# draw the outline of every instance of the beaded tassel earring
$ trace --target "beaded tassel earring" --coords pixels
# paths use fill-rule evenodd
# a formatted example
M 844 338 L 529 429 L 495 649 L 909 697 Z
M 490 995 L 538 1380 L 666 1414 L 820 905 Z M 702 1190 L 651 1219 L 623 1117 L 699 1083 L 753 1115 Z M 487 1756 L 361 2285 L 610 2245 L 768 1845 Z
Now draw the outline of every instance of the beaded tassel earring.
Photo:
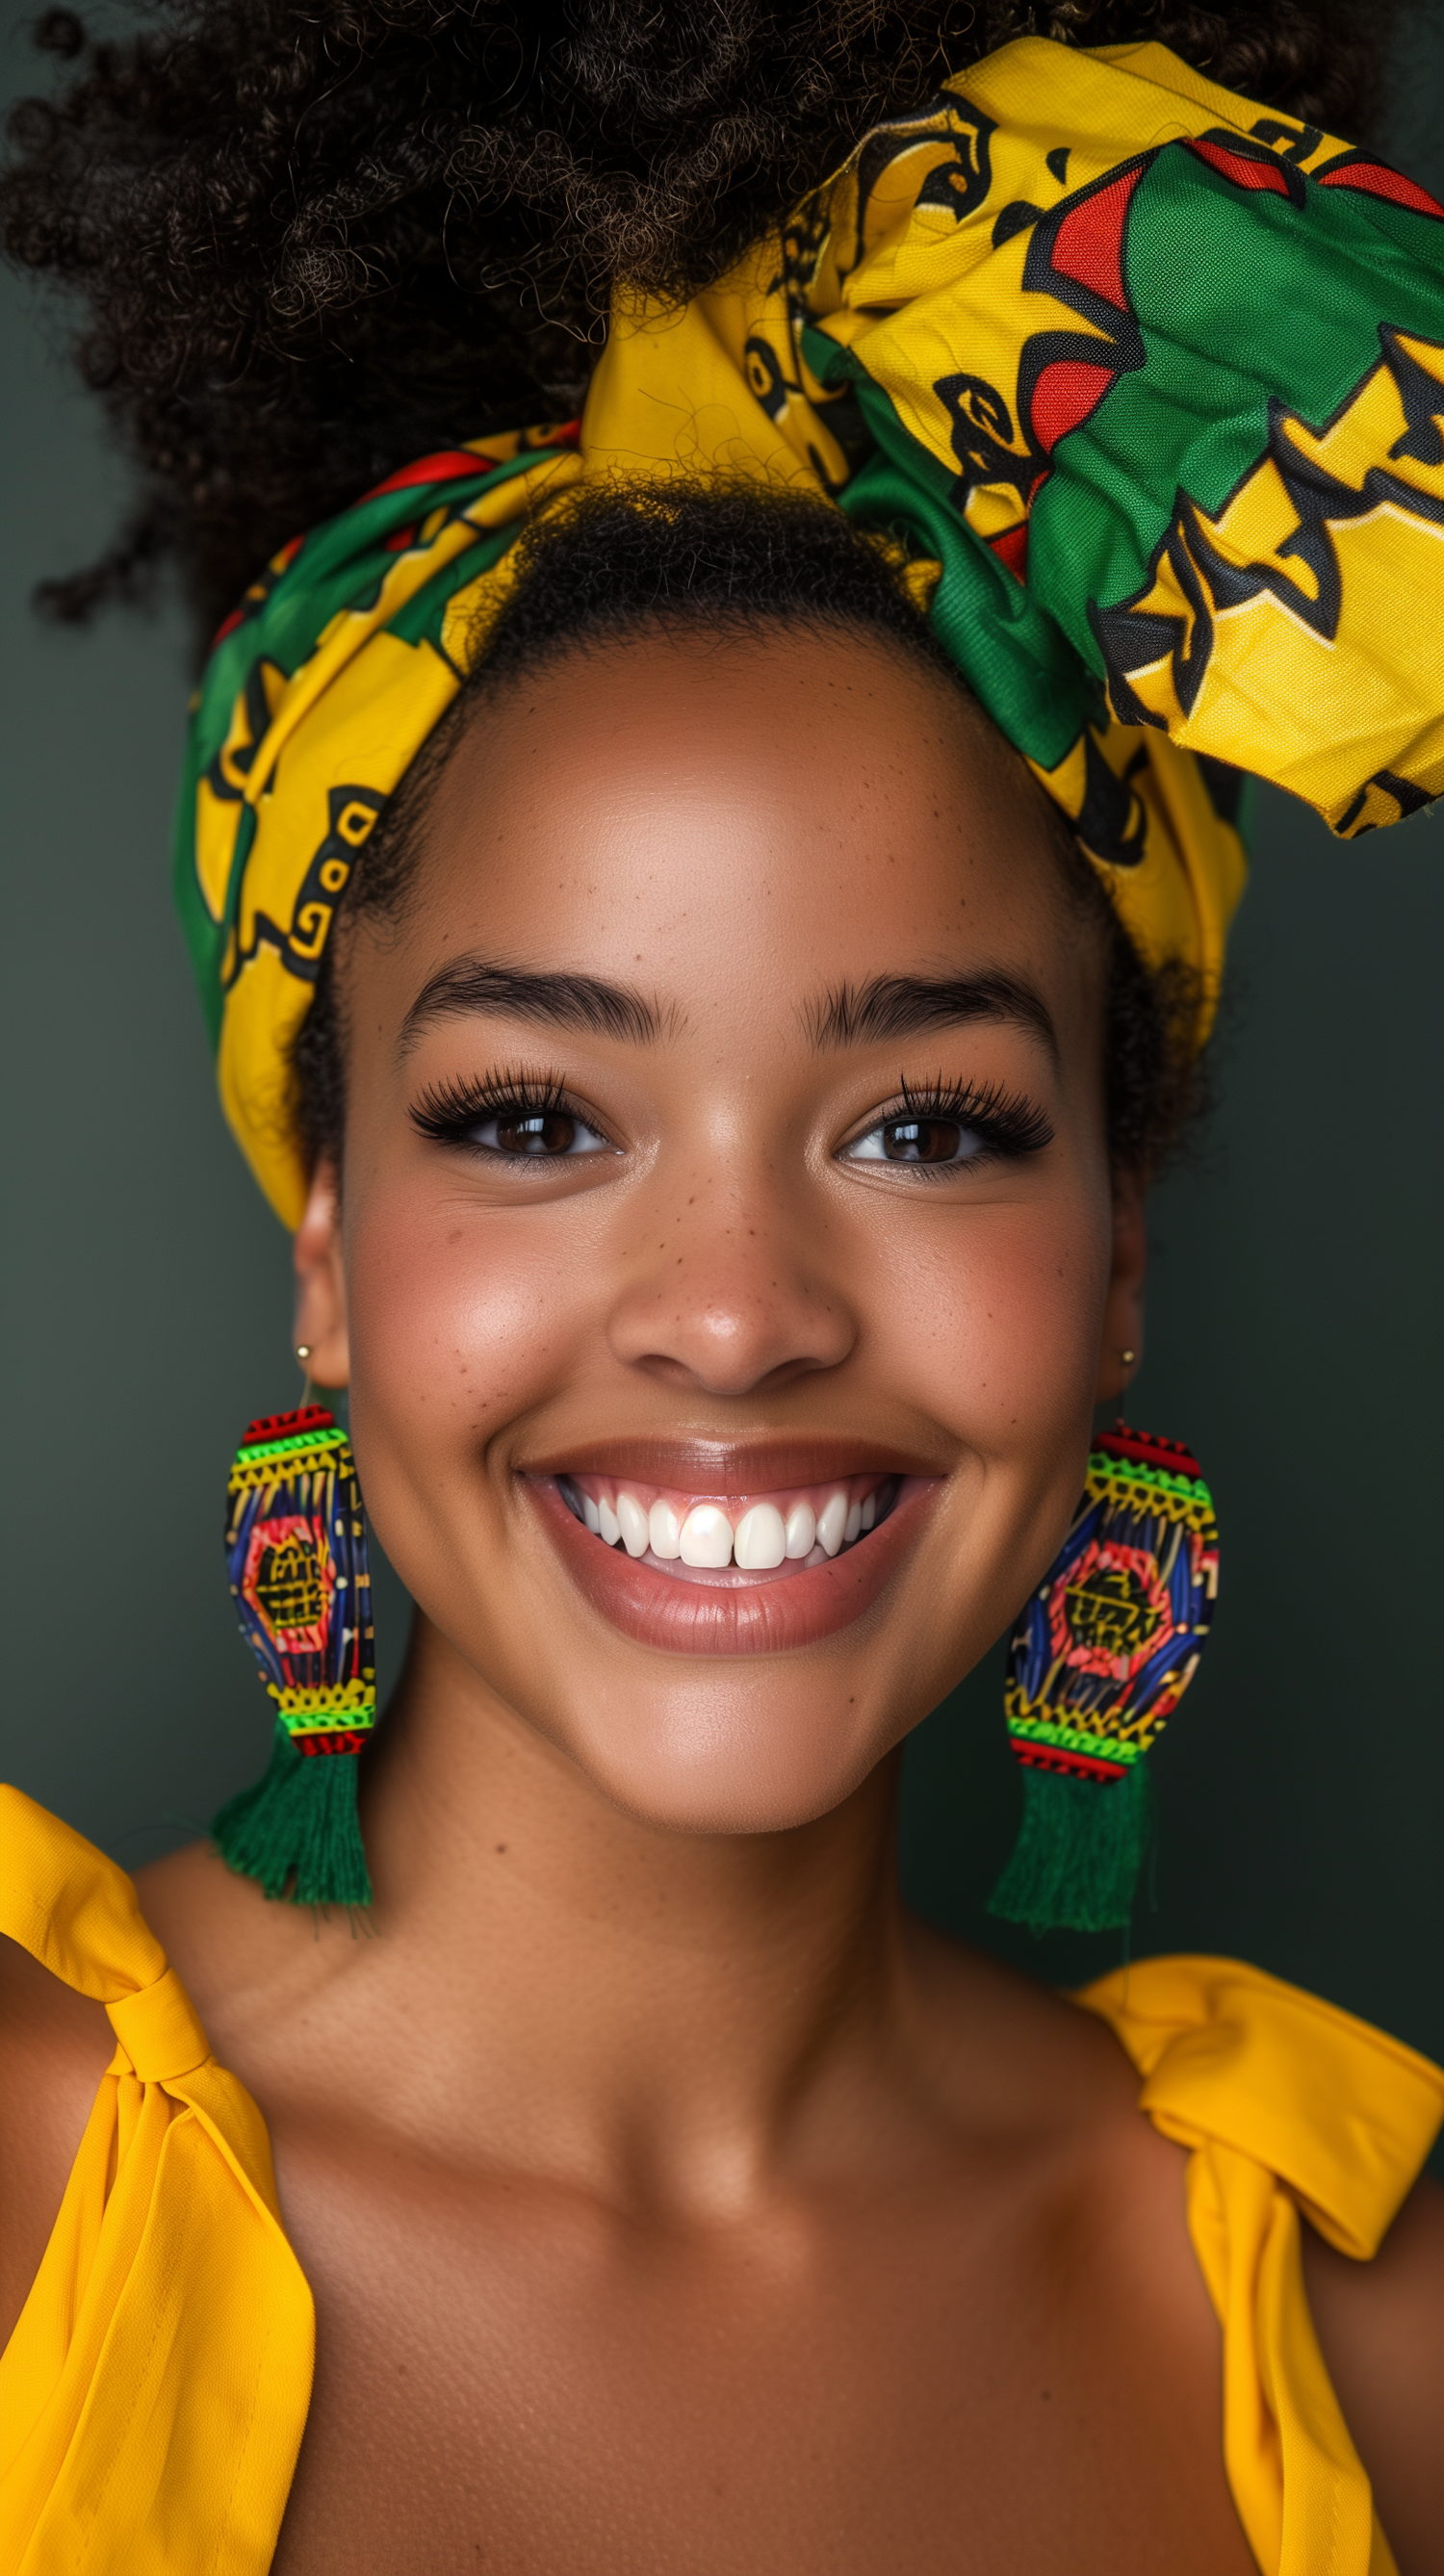
M 1144 1756 L 1192 1677 L 1212 1618 L 1218 1579 L 1218 1537 L 1211 1496 L 1194 1458 L 1179 1445 L 1120 1425 L 1093 1440 L 1084 1495 L 1062 1548 L 1043 1583 L 1026 1605 L 1011 1646 L 1005 1705 L 1011 1748 L 1023 1768 L 1024 1810 L 1018 1841 L 991 1897 L 989 1911 L 1034 1929 L 1097 1930 L 1127 1924 L 1151 1825 L 1151 1791 Z
M 228 1865 L 259 1880 L 267 1895 L 309 1905 L 369 1906 L 372 1890 L 357 1815 L 357 1760 L 375 1723 L 376 1702 L 370 1586 L 364 1518 L 349 1442 L 328 1410 L 308 1402 L 296 1410 L 251 1423 L 230 1470 L 226 1538 L 230 1584 L 241 1626 L 278 1712 L 270 1766 L 261 1781 L 232 1799 L 215 1817 L 211 1832 Z

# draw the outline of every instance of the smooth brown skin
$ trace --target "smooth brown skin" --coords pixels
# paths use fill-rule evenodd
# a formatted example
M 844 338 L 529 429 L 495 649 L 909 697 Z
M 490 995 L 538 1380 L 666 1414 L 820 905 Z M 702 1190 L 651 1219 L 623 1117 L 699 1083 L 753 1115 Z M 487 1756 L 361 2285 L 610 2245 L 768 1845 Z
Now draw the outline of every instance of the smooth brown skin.
M 421 1604 L 407 1672 L 364 1782 L 374 1938 L 266 1902 L 199 1845 L 142 1874 L 142 1901 L 212 2034 L 270 2121 L 284 2215 L 318 2301 L 316 2394 L 276 2565 L 282 2576 L 588 2575 L 827 2576 L 1244 2576 L 1252 2564 L 1222 2474 L 1219 2335 L 1185 2231 L 1182 2156 L 1138 2113 L 1136 2077 L 1100 2023 L 909 1919 L 896 1900 L 892 1845 L 897 1745 L 1000 1630 L 1057 1545 L 1079 1486 L 1094 1398 L 1118 1393 L 1142 1328 L 1143 1225 L 1137 1191 L 1110 1185 L 1102 1141 L 1098 957 L 1063 895 L 1035 791 L 961 704 L 873 643 L 797 634 L 739 647 L 652 642 L 569 663 L 485 710 L 443 779 L 414 904 L 395 936 L 358 935 L 348 966 L 354 1058 L 343 1209 L 323 1172 L 298 1247 L 298 1330 L 323 1385 L 349 1384 L 361 1477 L 380 1536 Z M 622 1436 L 768 1438 L 825 1431 L 893 1448 L 941 1479 L 911 1555 L 864 1618 L 802 1651 L 750 1658 L 665 1655 L 612 1629 L 564 1578 L 521 1475 Z M 1319 2331 L 1406 2576 L 1443 2571 L 1444 2197 L 1422 2186 L 1370 2267 L 1308 2244 Z M 104 2018 L 5 1945 L 2 2329 L 24 2300 L 110 2040 Z M 898 1074 L 996 1081 L 1046 1108 L 1056 1140 L 1030 1161 L 930 1181 L 839 1162 L 839 1149 L 897 1096 Z M 428 1083 L 503 1066 L 561 1073 L 618 1150 L 583 1167 L 499 1172 L 416 1136 L 407 1112 Z M 436 1021 L 404 1057 L 400 1024 L 427 977 L 464 952 L 611 977 L 660 1002 L 660 1035 L 644 1042 L 473 1014 Z M 1058 1030 L 1058 1062 L 1028 1028 L 983 1020 L 884 1045 L 812 1046 L 804 1006 L 827 984 L 988 966 L 1031 981 Z

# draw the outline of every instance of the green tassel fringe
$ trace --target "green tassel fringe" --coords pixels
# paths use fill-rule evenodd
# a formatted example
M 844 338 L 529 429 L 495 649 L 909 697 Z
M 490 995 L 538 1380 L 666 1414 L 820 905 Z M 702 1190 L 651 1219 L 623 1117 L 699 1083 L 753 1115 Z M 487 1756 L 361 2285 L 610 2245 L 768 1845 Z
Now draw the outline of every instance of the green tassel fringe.
M 307 1758 L 297 1751 L 283 1722 L 278 1718 L 270 1763 L 264 1778 L 229 1801 L 215 1816 L 210 1831 L 228 1867 L 259 1880 L 266 1896 L 309 1906 L 368 1907 L 374 1900 L 357 1813 L 357 1756 L 337 1753 Z
M 1037 1934 L 1051 1928 L 1096 1931 L 1128 1925 L 1138 1873 L 1153 1832 L 1153 1797 L 1145 1762 L 1139 1760 L 1117 1783 L 1097 1783 L 1028 1766 L 1023 1768 L 1024 1812 L 1016 1846 L 988 1902 L 992 1915 L 1027 1925 Z

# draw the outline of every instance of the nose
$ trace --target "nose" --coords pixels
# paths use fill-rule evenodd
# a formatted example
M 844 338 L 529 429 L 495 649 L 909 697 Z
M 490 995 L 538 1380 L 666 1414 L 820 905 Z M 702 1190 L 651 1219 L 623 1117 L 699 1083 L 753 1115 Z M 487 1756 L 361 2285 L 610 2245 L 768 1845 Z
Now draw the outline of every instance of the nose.
M 804 1225 L 800 1208 L 789 1211 L 768 1196 L 747 1203 L 700 1179 L 680 1193 L 651 1202 L 652 1225 L 638 1248 L 612 1311 L 609 1336 L 617 1357 L 663 1382 L 733 1398 L 784 1386 L 801 1376 L 841 1366 L 856 1344 L 858 1319 L 826 1260 L 826 1223 Z

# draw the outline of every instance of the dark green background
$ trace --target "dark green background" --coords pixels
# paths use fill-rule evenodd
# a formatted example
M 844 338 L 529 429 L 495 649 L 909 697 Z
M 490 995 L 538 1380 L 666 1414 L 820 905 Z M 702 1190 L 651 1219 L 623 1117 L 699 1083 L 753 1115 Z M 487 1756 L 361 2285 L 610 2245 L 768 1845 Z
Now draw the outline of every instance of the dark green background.
M 1201 1676 L 1153 1758 L 1161 1812 L 1156 1911 L 1139 1904 L 1133 1946 L 1241 1954 L 1340 2001 L 1444 2059 L 1444 1701 L 1434 1652 L 1440 1608 L 1440 1212 L 1438 976 L 1444 941 L 1444 828 L 1430 816 L 1345 848 L 1300 807 L 1265 791 L 1258 801 L 1254 881 L 1237 926 L 1220 1109 L 1196 1159 L 1160 1192 L 1149 1348 L 1130 1414 L 1196 1447 L 1217 1496 L 1223 1548 L 1221 1608 Z M 219 1800 L 263 1765 L 270 1716 L 232 1618 L 219 1547 L 225 1464 L 248 1417 L 292 1402 L 288 1246 L 224 1133 L 167 884 L 167 830 L 188 683 L 176 624 L 113 619 L 88 638 L 47 631 L 24 604 L 35 578 L 83 559 L 112 526 L 121 481 L 59 360 L 61 326 L 12 281 L 5 285 L 4 644 L 5 1275 L 4 1694 L 0 1770 L 134 1866 L 200 1829 Z M 1114 1963 L 1121 1939 L 1012 1936 L 982 1910 L 1018 1813 L 995 1657 L 925 1724 L 909 1749 L 903 1841 L 908 1885 L 925 1912 L 1054 1978 L 1078 1979 Z M 1415 35 L 1393 156 L 1439 190 L 1444 27 Z M 396 1668 L 405 1602 L 383 1569 L 377 1607 L 383 1671 Z M 12 45 L 11 83 L 33 77 Z

